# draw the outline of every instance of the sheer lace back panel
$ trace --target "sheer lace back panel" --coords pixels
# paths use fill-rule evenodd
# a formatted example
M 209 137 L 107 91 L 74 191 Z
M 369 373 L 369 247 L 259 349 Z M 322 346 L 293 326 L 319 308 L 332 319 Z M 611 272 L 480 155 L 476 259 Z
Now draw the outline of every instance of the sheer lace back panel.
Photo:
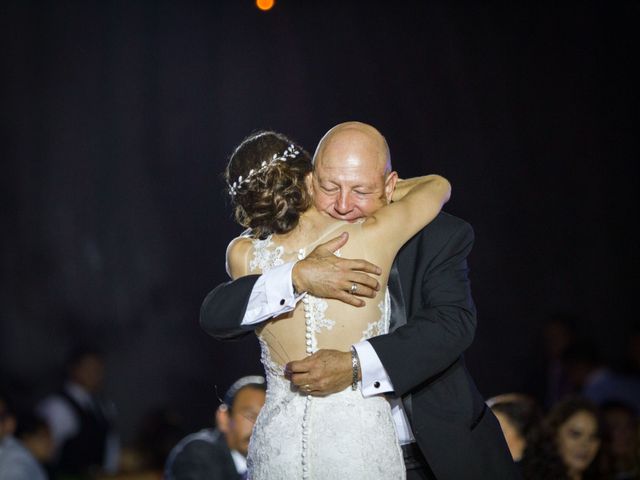
M 389 299 L 386 287 L 387 276 L 386 272 L 389 266 L 378 252 L 380 246 L 373 248 L 362 234 L 362 223 L 351 224 L 344 222 L 337 222 L 312 243 L 303 246 L 293 245 L 285 245 L 279 242 L 278 236 L 271 236 L 264 240 L 253 240 L 253 247 L 249 259 L 249 273 L 260 273 L 288 262 L 302 259 L 318 245 L 343 231 L 349 232 L 349 242 L 336 254 L 351 258 L 364 258 L 379 264 L 385 273 L 380 279 L 381 290 L 375 299 L 365 299 L 366 307 L 356 308 L 338 301 L 318 298 L 307 294 L 293 312 L 266 323 L 257 333 L 263 348 L 263 363 L 268 372 L 281 374 L 283 366 L 289 361 L 303 358 L 319 349 L 327 349 L 348 350 L 352 344 L 387 332 L 389 325 Z
M 375 299 L 366 299 L 367 307 L 357 308 L 332 300 L 325 300 L 306 295 L 293 312 L 268 322 L 256 332 L 262 348 L 262 359 L 268 383 L 266 400 L 254 427 L 249 446 L 248 463 L 249 479 L 254 480 L 295 479 L 310 480 L 341 480 L 347 478 L 390 480 L 405 480 L 405 471 L 402 454 L 393 422 L 389 404 L 384 396 L 363 397 L 360 391 L 348 387 L 342 391 L 325 397 L 314 398 L 295 388 L 283 375 L 283 367 L 288 361 L 300 359 L 320 348 L 348 349 L 353 343 L 388 331 L 389 306 L 385 275 L 380 278 L 381 292 Z M 276 236 L 261 240 L 253 240 L 247 261 L 250 273 L 260 273 L 287 262 L 303 258 L 317 245 L 344 231 L 349 232 L 349 241 L 342 249 L 341 255 L 350 258 L 364 258 L 377 264 L 385 271 L 389 270 L 395 251 L 385 256 L 381 245 L 366 245 L 373 242 L 364 235 L 362 225 L 339 222 L 316 235 L 313 242 L 296 244 L 293 238 L 282 239 Z

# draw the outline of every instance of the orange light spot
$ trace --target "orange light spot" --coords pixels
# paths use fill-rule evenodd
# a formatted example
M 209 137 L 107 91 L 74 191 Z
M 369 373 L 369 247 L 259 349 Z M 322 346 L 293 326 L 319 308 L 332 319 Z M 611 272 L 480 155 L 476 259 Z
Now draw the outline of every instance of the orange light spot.
M 260 10 L 265 11 L 271 10 L 274 6 L 275 4 L 275 0 L 256 0 L 256 5 Z

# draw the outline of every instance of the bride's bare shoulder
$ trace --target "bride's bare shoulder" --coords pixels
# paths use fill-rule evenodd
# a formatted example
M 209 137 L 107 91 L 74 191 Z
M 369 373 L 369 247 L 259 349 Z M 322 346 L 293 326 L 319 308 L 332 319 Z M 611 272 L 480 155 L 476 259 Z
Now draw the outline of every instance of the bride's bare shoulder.
M 247 274 L 247 260 L 252 244 L 251 238 L 245 235 L 241 235 L 241 236 L 234 238 L 229 244 L 226 251 L 226 270 L 230 277 L 234 279 Z

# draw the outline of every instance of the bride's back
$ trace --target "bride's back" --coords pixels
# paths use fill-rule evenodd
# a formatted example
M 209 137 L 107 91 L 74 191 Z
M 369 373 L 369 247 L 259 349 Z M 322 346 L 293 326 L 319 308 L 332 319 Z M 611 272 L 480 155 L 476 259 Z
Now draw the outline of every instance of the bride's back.
M 349 233 L 349 241 L 335 254 L 349 258 L 363 258 L 379 266 L 382 270 L 379 280 L 381 288 L 374 299 L 365 299 L 365 307 L 355 307 L 336 300 L 317 298 L 307 294 L 293 311 L 265 323 L 257 332 L 261 340 L 267 344 L 272 361 L 281 366 L 292 360 L 297 360 L 318 349 L 348 350 L 352 344 L 386 332 L 389 319 L 388 296 L 386 288 L 388 275 L 395 252 L 387 252 L 384 245 L 376 244 L 362 221 L 351 223 L 331 219 L 319 228 L 312 229 L 314 237 L 294 231 L 286 235 L 272 235 L 262 241 L 245 237 L 243 241 L 249 243 L 246 256 L 246 271 L 250 274 L 258 274 L 285 263 L 302 259 L 318 245 L 344 232 Z M 300 225 L 304 227 L 309 223 L 303 214 Z

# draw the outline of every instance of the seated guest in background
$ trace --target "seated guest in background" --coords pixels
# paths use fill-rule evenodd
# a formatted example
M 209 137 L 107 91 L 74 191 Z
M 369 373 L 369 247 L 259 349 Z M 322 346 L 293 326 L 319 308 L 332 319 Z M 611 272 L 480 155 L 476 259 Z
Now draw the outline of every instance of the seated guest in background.
M 149 410 L 142 416 L 138 430 L 132 442 L 122 449 L 120 465 L 121 472 L 156 472 L 162 478 L 166 461 L 171 451 L 175 446 L 188 432 L 184 425 L 184 421 L 179 411 L 167 406 L 161 406 Z
M 246 478 L 247 467 L 246 460 L 251 433 L 257 416 L 265 401 L 266 384 L 263 376 L 247 376 L 239 379 L 230 387 L 216 413 L 216 421 L 217 429 L 205 429 L 186 437 L 177 444 L 168 456 L 165 471 L 165 480 L 192 480 L 239 479 Z
M 0 480 L 47 480 L 48 475 L 38 460 L 47 460 L 53 451 L 48 430 L 45 423 L 25 419 L 25 427 L 19 432 L 20 438 L 14 436 L 16 429 L 16 417 L 10 406 L 6 396 L 0 393 Z M 39 459 L 34 455 L 43 457 Z M 47 446 L 47 437 L 49 441 Z
M 578 397 L 572 397 L 558 403 L 550 411 L 543 422 L 540 434 L 525 451 L 522 462 L 524 478 L 528 480 L 550 479 L 559 480 L 586 480 L 608 478 L 602 470 L 602 462 L 596 459 L 600 450 L 602 434 L 597 407 L 588 400 Z
M 43 416 L 51 429 L 56 450 L 53 471 L 57 475 L 81 478 L 102 472 L 115 473 L 118 466 L 119 444 L 114 425 L 115 409 L 112 404 L 101 397 L 103 385 L 105 365 L 102 353 L 93 349 L 80 348 L 71 353 L 68 363 L 65 382 L 60 392 L 45 398 L 38 407 L 38 413 Z
M 536 433 L 542 419 L 542 413 L 540 408 L 535 399 L 527 395 L 516 393 L 510 393 L 497 396 L 487 400 L 487 404 L 496 416 L 499 422 L 509 449 L 513 459 L 517 463 L 521 462 L 526 447 L 529 442 Z
M 604 432 L 604 442 L 603 447 L 607 454 L 607 459 L 610 466 L 612 480 L 640 480 L 640 436 L 638 416 L 633 407 L 621 402 L 610 402 L 602 405 L 600 409 L 602 413 Z
M 52 435 L 49 427 L 45 420 L 36 414 L 30 413 L 19 415 L 16 429 L 15 436 L 31 453 L 38 462 L 43 465 L 47 465 L 52 461 L 54 452 L 54 445 Z
M 183 426 L 183 420 L 179 412 L 168 406 L 154 406 L 141 415 L 137 422 L 138 426 L 133 436 L 120 451 L 119 469 L 117 475 L 107 474 L 94 476 L 91 480 L 164 480 L 163 474 L 166 460 L 172 448 L 186 435 L 187 431 Z

